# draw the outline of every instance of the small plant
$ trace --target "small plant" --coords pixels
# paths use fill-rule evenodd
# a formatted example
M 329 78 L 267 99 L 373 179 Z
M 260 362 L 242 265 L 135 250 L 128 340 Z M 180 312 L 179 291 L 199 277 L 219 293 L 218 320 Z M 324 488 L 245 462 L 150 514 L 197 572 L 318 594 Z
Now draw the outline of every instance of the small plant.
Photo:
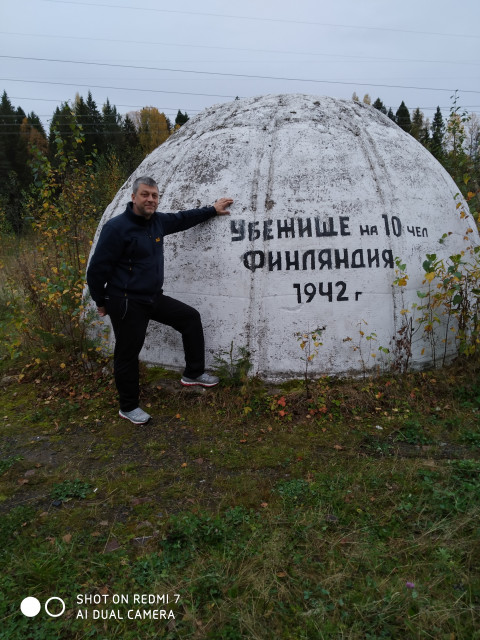
M 11 511 L 3 515 L 0 519 L 0 534 L 2 541 L 2 550 L 15 542 L 15 532 L 21 530 L 25 525 L 29 521 L 35 516 L 35 510 L 31 507 L 22 505 L 13 508 Z
M 0 460 L 0 475 L 4 474 L 7 471 L 18 461 L 23 460 L 22 456 L 16 455 L 18 456 L 13 456 Z
M 438 473 L 428 470 L 423 470 L 419 472 L 422 488 L 426 491 L 425 502 L 426 509 L 435 510 L 444 514 L 457 514 L 469 511 L 478 499 L 480 487 L 480 463 L 476 460 L 455 460 L 449 461 L 450 473 L 447 477 L 443 477 Z
M 460 441 L 472 447 L 480 448 L 480 431 L 465 431 L 461 436 Z
M 404 287 L 406 287 L 409 277 L 406 271 L 407 267 L 398 256 L 395 260 L 396 268 L 396 277 L 391 287 L 397 287 L 401 298 L 401 308 L 400 313 L 401 321 L 401 325 L 391 340 L 391 347 L 392 359 L 391 368 L 395 371 L 404 373 L 408 370 L 412 353 L 412 347 L 415 334 L 418 330 L 418 326 L 414 327 L 414 319 L 412 313 L 416 308 L 416 304 L 412 305 L 412 310 L 409 309 L 404 299 Z
M 239 347 L 236 351 L 236 355 L 234 355 L 234 344 L 232 340 L 229 351 L 222 351 L 219 355 L 213 356 L 216 364 L 214 370 L 216 374 L 224 385 L 233 387 L 244 385 L 248 379 L 248 374 L 252 366 L 250 358 L 251 354 L 246 347 Z
M 458 353 L 470 355 L 476 351 L 480 332 L 479 305 L 480 266 L 478 258 L 478 251 L 473 250 L 474 263 L 467 263 L 461 254 L 449 256 L 448 260 L 439 259 L 436 254 L 428 254 L 423 266 L 425 273 L 425 278 L 424 282 L 428 282 L 428 292 L 417 292 L 418 297 L 425 302 L 417 308 L 423 313 L 419 319 L 431 348 L 434 365 L 440 356 L 442 364 L 446 364 L 447 346 L 455 340 Z M 442 326 L 444 331 L 443 337 L 435 330 L 435 326 Z M 440 339 L 444 346 L 442 354 L 437 353 Z
M 353 344 L 353 339 L 350 337 L 343 338 L 343 342 L 352 342 L 352 346 L 353 352 L 358 352 L 364 379 L 366 376 L 369 368 L 367 359 L 372 358 L 375 362 L 376 356 L 376 352 L 371 350 L 370 343 L 377 340 L 377 335 L 374 331 L 367 335 L 362 329 L 363 325 L 367 326 L 369 324 L 364 320 L 363 320 L 356 325 L 359 326 L 359 338 L 357 342 Z M 383 353 L 388 354 L 389 352 L 388 348 L 381 346 L 377 349 Z M 365 355 L 365 347 L 368 346 L 369 352 L 368 356 Z
M 305 333 L 301 332 L 296 332 L 295 335 L 304 353 L 302 359 L 305 363 L 305 371 L 304 376 L 306 393 L 309 394 L 309 382 L 308 373 L 309 365 L 318 354 L 318 348 L 323 344 L 320 340 L 323 332 L 326 330 L 326 326 L 318 327 L 312 331 L 309 331 Z
M 276 416 L 283 418 L 292 419 L 287 409 L 287 402 L 285 396 L 278 398 L 275 396 L 271 399 L 270 409 L 274 414 Z
M 274 492 L 281 496 L 287 505 L 294 505 L 306 502 L 311 494 L 311 488 L 310 483 L 303 479 L 300 478 L 279 482 L 274 489 Z
M 422 445 L 431 444 L 433 441 L 425 432 L 421 424 L 416 420 L 408 420 L 405 424 L 399 431 L 395 441 L 406 442 L 409 444 L 416 445 L 420 444 Z
M 460 401 L 462 407 L 473 408 L 480 408 L 480 383 L 477 384 L 473 383 L 472 385 L 464 386 L 460 386 L 456 391 L 456 395 Z
M 427 342 L 433 365 L 445 364 L 454 347 L 456 355 L 470 356 L 476 353 L 480 339 L 480 247 L 468 247 L 463 253 L 450 256 L 446 259 L 440 258 L 435 254 L 427 254 L 423 264 L 425 289 L 416 292 L 420 302 L 412 304 L 411 308 L 407 308 L 402 298 L 402 324 L 392 340 L 393 364 L 394 369 L 404 372 L 408 369 L 415 334 L 421 330 L 423 340 Z M 406 265 L 396 258 L 397 276 L 392 285 L 401 289 L 407 285 Z M 460 201 L 456 207 L 461 209 L 460 217 L 465 218 L 467 214 L 462 210 Z M 444 234 L 440 240 L 441 244 L 450 233 Z M 466 233 L 470 233 L 474 230 L 469 228 Z M 423 347 L 422 354 L 426 351 Z
M 80 498 L 82 499 L 86 497 L 90 491 L 91 485 L 78 479 L 72 481 L 68 480 L 54 486 L 52 490 L 51 495 L 54 500 L 67 501 L 73 498 Z

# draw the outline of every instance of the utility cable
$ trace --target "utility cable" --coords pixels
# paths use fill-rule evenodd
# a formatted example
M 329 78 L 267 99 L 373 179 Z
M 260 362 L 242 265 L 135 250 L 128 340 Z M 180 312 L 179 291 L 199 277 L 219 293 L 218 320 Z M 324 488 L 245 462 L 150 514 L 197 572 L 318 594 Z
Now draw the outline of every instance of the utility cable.
M 139 70 L 158 71 L 180 73 L 187 73 L 201 75 L 211 75 L 215 76 L 256 79 L 306 82 L 320 84 L 346 85 L 374 87 L 393 88 L 421 90 L 436 91 L 458 91 L 464 93 L 471 93 L 480 94 L 480 90 L 474 90 L 431 87 L 424 87 L 404 85 L 395 85 L 375 83 L 365 83 L 315 79 L 257 75 L 251 74 L 242 74 L 193 70 L 162 67 L 155 67 L 139 65 L 127 65 L 123 64 L 68 60 L 34 57 L 4 55 L 0 55 L 1 58 L 24 60 L 28 60 L 92 66 L 103 66 L 113 68 L 123 68 Z
M 480 39 L 480 35 L 445 33 L 393 28 L 330 23 L 303 20 L 276 18 L 268 18 L 257 16 L 250 16 L 226 14 L 155 8 L 132 6 L 107 4 L 101 3 L 87 3 L 78 1 L 66 0 L 43 0 L 46 2 L 69 5 L 79 5 L 91 7 L 101 7 L 115 9 L 156 12 L 161 13 L 225 18 L 237 20 L 245 20 L 274 23 L 299 24 L 313 26 L 317 26 L 378 31 L 383 31 L 421 35 L 425 35 Z
M 352 55 L 333 53 L 263 49 L 231 47 L 224 47 L 212 45 L 204 45 L 167 42 L 144 41 L 104 38 L 96 38 L 90 37 L 53 34 L 39 34 L 12 32 L 0 31 L 0 35 L 5 35 L 46 38 L 50 39 L 57 38 L 72 40 L 90 41 L 139 45 L 146 46 L 164 46 L 182 48 L 190 48 L 229 51 L 237 51 L 251 53 L 262 53 L 273 54 L 323 57 L 344 59 L 365 60 L 382 62 L 386 61 L 391 62 L 399 62 L 403 63 L 407 62 L 437 64 L 446 64 L 468 66 L 480 66 L 480 62 L 466 61 L 442 60 L 430 60 L 411 58 L 398 58 L 371 56 Z

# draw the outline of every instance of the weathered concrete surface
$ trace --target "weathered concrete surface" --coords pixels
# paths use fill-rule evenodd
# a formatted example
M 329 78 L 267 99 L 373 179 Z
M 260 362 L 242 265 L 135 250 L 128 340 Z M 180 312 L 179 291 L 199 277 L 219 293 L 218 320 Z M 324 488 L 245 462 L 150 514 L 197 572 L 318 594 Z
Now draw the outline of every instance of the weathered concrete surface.
M 231 217 L 219 217 L 188 231 L 165 238 L 166 273 L 165 292 L 201 310 L 204 322 L 209 366 L 218 352 L 229 350 L 232 340 L 235 347 L 246 346 L 251 351 L 254 371 L 268 379 L 302 375 L 305 370 L 304 355 L 294 334 L 326 325 L 318 355 L 309 366 L 310 372 L 334 374 L 360 371 L 375 364 L 369 353 L 378 351 L 378 346 L 387 347 L 405 317 L 399 312 L 418 301 L 416 293 L 423 285 L 422 263 L 427 252 L 446 257 L 460 252 L 479 238 L 470 215 L 461 219 L 454 197 L 458 189 L 440 164 L 417 142 L 374 108 L 352 101 L 305 95 L 270 95 L 213 106 L 196 117 L 144 160 L 107 208 L 99 227 L 108 219 L 122 212 L 131 195 L 131 184 L 138 175 L 150 175 L 158 182 L 160 194 L 159 211 L 173 211 L 208 204 L 222 195 L 234 198 Z M 180 369 L 184 364 L 180 338 L 173 330 L 151 323 L 142 359 Z M 412 366 L 426 366 L 432 359 L 426 343 L 419 339 L 414 346 Z M 407 264 L 408 286 L 402 289 L 393 286 L 396 256 Z M 450 234 L 443 245 L 437 241 L 445 232 Z M 374 332 L 377 340 L 365 341 Z

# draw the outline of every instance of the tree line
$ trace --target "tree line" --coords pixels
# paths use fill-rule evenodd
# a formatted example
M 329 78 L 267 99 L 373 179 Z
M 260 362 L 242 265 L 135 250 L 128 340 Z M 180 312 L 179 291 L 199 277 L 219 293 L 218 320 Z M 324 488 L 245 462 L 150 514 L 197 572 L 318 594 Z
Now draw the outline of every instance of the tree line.
M 39 153 L 54 165 L 59 162 L 58 143 L 62 141 L 63 154 L 73 154 L 79 163 L 85 163 L 87 158 L 93 160 L 92 168 L 97 174 L 99 185 L 114 179 L 120 186 L 150 152 L 165 141 L 169 136 L 189 119 L 188 114 L 178 110 L 174 123 L 155 107 L 146 107 L 122 116 L 109 100 L 99 109 L 90 91 L 85 99 L 78 94 L 72 105 L 65 101 L 55 109 L 47 133 L 38 115 L 33 112 L 27 114 L 21 107 L 15 107 L 4 90 L 0 102 L 0 231 L 20 233 L 25 226 L 24 200 L 35 177 L 35 166 Z M 100 201 L 97 206 L 103 208 L 109 203 Z
M 49 131 L 46 132 L 39 117 L 33 112 L 27 114 L 21 107 L 14 107 L 5 90 L 0 101 L 0 231 L 19 233 L 24 229 L 26 220 L 24 204 L 25 198 L 35 177 L 35 158 L 41 155 L 54 165 L 58 160 L 57 148 L 61 140 L 64 153 L 73 154 L 79 163 L 85 163 L 87 159 L 93 160 L 91 167 L 96 174 L 99 195 L 97 205 L 100 211 L 110 202 L 101 198 L 109 198 L 149 153 L 163 142 L 190 118 L 179 109 L 174 123 L 155 107 L 146 107 L 122 116 L 108 99 L 100 109 L 89 91 L 86 100 L 78 94 L 72 104 L 65 102 L 56 108 L 51 119 Z M 480 122 L 476 114 L 469 114 L 458 106 L 457 94 L 453 95 L 449 118 L 444 119 L 438 106 L 431 123 L 418 107 L 411 111 L 403 100 L 395 112 L 378 98 L 373 103 L 367 93 L 362 101 L 381 111 L 401 128 L 420 142 L 446 168 L 468 200 L 472 211 L 476 208 L 480 181 Z M 360 101 L 355 92 L 351 99 Z
M 444 167 L 450 174 L 469 203 L 472 213 L 476 214 L 479 207 L 478 197 L 480 186 L 480 120 L 475 113 L 470 114 L 459 106 L 457 91 L 451 97 L 452 102 L 448 118 L 443 117 L 440 107 L 437 108 L 431 122 L 418 107 L 411 112 L 403 100 L 395 113 L 391 107 L 387 108 L 379 97 L 372 103 L 369 95 L 365 94 L 362 101 L 374 107 L 386 115 L 407 133 L 411 135 L 423 145 Z M 361 101 L 354 91 L 352 98 L 355 101 Z

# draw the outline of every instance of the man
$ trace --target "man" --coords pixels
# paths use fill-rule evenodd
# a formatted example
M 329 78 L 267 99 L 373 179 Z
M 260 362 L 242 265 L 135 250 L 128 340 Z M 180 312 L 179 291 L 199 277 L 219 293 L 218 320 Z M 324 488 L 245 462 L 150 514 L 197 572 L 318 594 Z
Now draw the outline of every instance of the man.
M 91 295 L 101 317 L 109 315 L 115 336 L 114 373 L 120 404 L 119 415 L 135 424 L 145 424 L 152 417 L 139 407 L 139 374 L 138 357 L 144 342 L 148 323 L 152 320 L 171 326 L 182 334 L 186 365 L 181 381 L 184 386 L 199 385 L 205 387 L 215 386 L 219 380 L 205 372 L 205 354 L 203 330 L 200 315 L 194 308 L 163 294 L 164 268 L 163 238 L 167 235 L 188 229 L 216 215 L 229 214 L 228 207 L 234 202 L 230 198 L 220 198 L 212 206 L 175 213 L 161 213 L 156 211 L 159 198 L 158 186 L 151 177 L 138 177 L 133 184 L 131 200 L 124 213 L 109 220 L 103 227 L 94 253 L 87 270 L 87 281 Z

